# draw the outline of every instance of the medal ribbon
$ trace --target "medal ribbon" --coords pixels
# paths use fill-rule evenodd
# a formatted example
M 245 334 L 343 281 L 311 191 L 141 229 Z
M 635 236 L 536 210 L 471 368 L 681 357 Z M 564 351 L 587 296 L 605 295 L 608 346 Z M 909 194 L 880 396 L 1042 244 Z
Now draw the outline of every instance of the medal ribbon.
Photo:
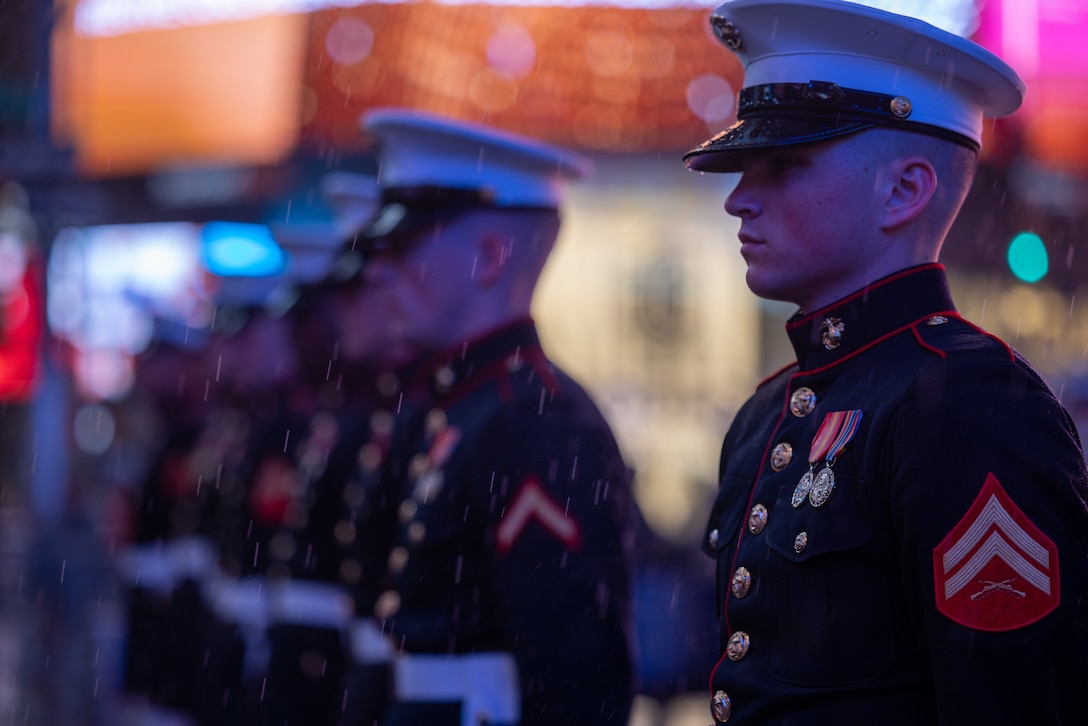
M 857 409 L 848 411 L 833 411 L 826 414 L 812 442 L 809 457 L 810 466 L 813 467 L 830 452 L 834 452 L 827 459 L 834 461 L 847 445 L 857 432 L 862 416 L 862 410 Z

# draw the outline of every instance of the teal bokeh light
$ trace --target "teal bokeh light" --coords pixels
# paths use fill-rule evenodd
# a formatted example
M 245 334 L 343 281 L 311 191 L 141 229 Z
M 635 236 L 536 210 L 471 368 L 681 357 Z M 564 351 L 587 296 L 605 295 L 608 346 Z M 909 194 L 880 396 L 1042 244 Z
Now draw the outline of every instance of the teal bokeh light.
M 1007 256 L 1010 269 L 1017 278 L 1028 283 L 1035 283 L 1039 281 L 1047 274 L 1049 267 L 1048 255 L 1043 241 L 1037 234 L 1029 232 L 1021 232 L 1014 237 L 1009 246 Z

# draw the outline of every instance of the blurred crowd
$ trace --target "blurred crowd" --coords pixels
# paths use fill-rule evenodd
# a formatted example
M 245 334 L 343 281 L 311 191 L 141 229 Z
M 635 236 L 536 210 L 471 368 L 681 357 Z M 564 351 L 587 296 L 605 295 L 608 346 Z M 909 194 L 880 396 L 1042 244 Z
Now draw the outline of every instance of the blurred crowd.
M 501 303 L 486 301 L 487 313 L 443 314 L 463 290 L 453 287 L 422 314 L 424 331 L 413 340 L 411 315 L 398 318 L 373 276 L 410 277 L 397 269 L 406 254 L 382 249 L 388 241 L 418 234 L 477 207 L 471 199 L 407 201 L 414 227 L 397 235 L 380 228 L 362 255 L 357 231 L 366 223 L 388 226 L 389 203 L 370 177 L 330 173 L 322 187 L 336 220 L 320 229 L 277 230 L 283 249 L 319 249 L 317 266 L 288 265 L 269 277 L 227 276 L 215 280 L 211 323 L 201 329 L 157 318 L 151 344 L 135 361 L 133 387 L 121 400 L 78 406 L 73 432 L 39 429 L 31 415 L 51 367 L 41 305 L 21 318 L 6 308 L 3 364 L 15 367 L 19 343 L 28 351 L 20 389 L 4 391 L 3 419 L 4 473 L 4 587 L 0 613 L 0 717 L 5 723 L 96 724 L 373 724 L 400 694 L 394 682 L 394 652 L 408 642 L 430 652 L 434 636 L 460 658 L 451 674 L 470 667 L 488 670 L 482 694 L 423 694 L 421 709 L 386 717 L 382 723 L 418 723 L 453 701 L 483 698 L 492 711 L 527 701 L 505 659 L 480 661 L 478 650 L 501 650 L 518 638 L 538 649 L 550 638 L 578 637 L 561 662 L 518 654 L 520 669 L 538 668 L 540 682 L 616 691 L 609 722 L 627 724 L 634 693 L 659 702 L 697 690 L 712 661 L 712 574 L 696 553 L 655 536 L 642 520 L 629 489 L 631 476 L 595 407 L 540 352 L 527 307 L 550 242 L 514 266 L 508 249 L 496 251 L 495 279 L 525 266 Z M 413 597 L 397 580 L 411 550 L 427 550 L 422 509 L 458 476 L 468 479 L 484 466 L 509 475 L 494 521 L 509 507 L 524 512 L 518 531 L 500 531 L 504 566 L 450 598 L 453 620 L 436 622 L 428 636 L 413 619 L 393 636 L 401 598 Z M 65 458 L 62 501 L 35 508 L 31 486 L 42 474 L 36 456 Z M 23 287 L 34 295 L 44 272 L 30 231 L 12 226 L 9 245 L 20 255 Z M 583 513 L 564 512 L 536 481 L 570 468 L 576 498 L 594 492 Z M 531 397 L 532 420 L 550 421 L 545 404 L 563 390 L 555 430 L 517 426 L 508 396 Z M 431 547 L 467 571 L 492 569 L 494 552 L 467 556 L 448 538 Z M 71 445 L 71 440 L 108 425 L 112 428 L 106 450 Z M 504 429 L 480 434 L 486 454 L 459 462 L 474 427 Z M 531 569 L 556 556 L 557 576 L 525 578 L 519 551 Z M 497 612 L 478 602 L 495 587 L 507 590 Z M 423 617 L 440 591 L 417 594 Z M 543 698 L 541 724 L 559 716 Z M 541 450 L 539 468 L 518 447 Z

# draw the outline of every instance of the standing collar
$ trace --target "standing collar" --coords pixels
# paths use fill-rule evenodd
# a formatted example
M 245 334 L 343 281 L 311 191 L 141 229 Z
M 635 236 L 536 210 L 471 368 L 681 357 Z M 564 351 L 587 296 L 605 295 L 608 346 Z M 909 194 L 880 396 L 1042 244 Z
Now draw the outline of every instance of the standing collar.
M 514 370 L 527 358 L 534 358 L 540 355 L 540 342 L 534 321 L 526 318 L 514 321 L 432 359 L 429 365 L 425 367 L 432 391 L 440 396 L 450 394 L 474 383 L 478 379 L 495 375 L 501 371 Z
M 925 319 L 956 315 L 943 266 L 936 262 L 906 269 L 883 278 L 856 292 L 812 313 L 799 312 L 786 322 L 786 330 L 796 354 L 800 370 L 810 371 L 834 364 L 894 333 Z

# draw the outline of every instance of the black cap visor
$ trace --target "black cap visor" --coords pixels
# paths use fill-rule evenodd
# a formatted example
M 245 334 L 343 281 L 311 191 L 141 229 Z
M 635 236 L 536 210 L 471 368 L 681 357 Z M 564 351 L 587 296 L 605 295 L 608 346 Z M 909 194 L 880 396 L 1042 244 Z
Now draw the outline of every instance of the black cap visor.
M 828 118 L 810 118 L 780 115 L 760 115 L 742 119 L 684 155 L 685 164 L 692 170 L 719 173 L 734 173 L 742 171 L 741 158 L 743 152 L 759 149 L 798 145 L 819 142 L 843 136 L 874 127 L 874 122 L 854 120 L 839 120 Z
M 741 172 L 740 153 L 751 150 L 822 142 L 878 126 L 934 135 L 978 150 L 976 142 L 954 131 L 909 120 L 912 108 L 909 99 L 895 95 L 845 88 L 823 80 L 804 83 L 763 84 L 742 89 L 738 99 L 738 122 L 684 155 L 684 160 L 688 167 L 697 171 L 732 173 Z
M 406 250 L 419 239 L 421 234 L 472 210 L 500 210 L 514 212 L 553 209 L 545 206 L 516 206 L 496 205 L 492 191 L 485 189 L 457 189 L 438 187 L 411 187 L 407 188 L 390 188 L 383 191 L 383 203 L 371 220 L 347 241 L 333 263 L 329 274 L 321 284 L 328 286 L 348 286 L 357 284 L 367 260 L 376 254 Z
M 322 282 L 323 286 L 350 286 L 358 283 L 366 260 L 374 254 L 406 248 L 423 232 L 472 209 L 490 207 L 492 195 L 486 190 L 472 189 L 452 189 L 432 187 L 388 188 L 383 193 L 383 203 L 367 224 L 347 240 L 333 262 L 329 274 Z

